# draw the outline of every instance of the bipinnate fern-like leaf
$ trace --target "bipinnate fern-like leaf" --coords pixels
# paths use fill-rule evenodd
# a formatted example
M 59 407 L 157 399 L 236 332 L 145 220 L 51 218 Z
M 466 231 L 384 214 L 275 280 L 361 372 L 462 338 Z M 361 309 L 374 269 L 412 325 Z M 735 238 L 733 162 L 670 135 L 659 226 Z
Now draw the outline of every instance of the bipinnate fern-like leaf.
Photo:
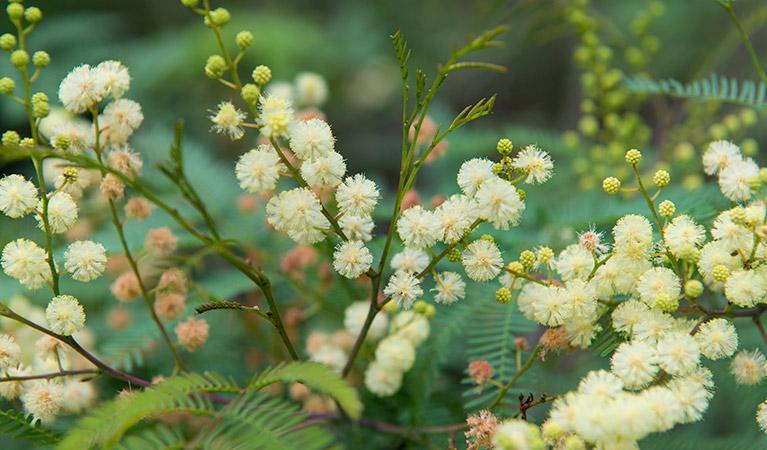
M 113 448 L 116 450 L 181 450 L 185 448 L 187 441 L 180 432 L 158 425 L 158 426 L 140 431 L 135 434 L 124 436 L 126 437 Z
M 251 388 L 258 390 L 265 386 L 278 382 L 293 383 L 301 383 L 313 390 L 331 397 L 336 400 L 348 415 L 353 418 L 358 418 L 362 409 L 362 405 L 355 390 L 335 371 L 329 367 L 315 362 L 293 362 L 278 365 L 271 369 L 265 371 L 253 378 L 249 384 Z
M 470 327 L 468 342 L 469 347 L 467 356 L 469 361 L 487 360 L 493 368 L 492 378 L 505 385 L 517 374 L 515 338 L 536 330 L 536 324 L 527 320 L 519 311 L 515 303 L 501 304 L 495 302 L 489 304 L 485 311 L 479 315 L 474 326 Z M 479 390 L 474 384 L 464 392 L 465 402 L 465 408 L 470 411 L 489 406 L 499 393 L 499 387 L 489 383 Z M 506 394 L 510 396 L 519 393 L 513 389 Z M 529 352 L 524 352 L 523 361 L 529 357 Z M 521 377 L 523 382 L 530 372 Z M 472 383 L 467 378 L 466 383 Z
M 35 446 L 49 445 L 53 445 L 57 443 L 61 440 L 61 435 L 41 427 L 40 421 L 36 420 L 32 414 L 26 415 L 22 412 L 17 412 L 12 409 L 5 411 L 0 411 L 0 434 L 11 434 L 14 439 L 22 438 L 31 441 Z
M 764 82 L 756 82 L 749 80 L 741 81 L 712 73 L 709 78 L 683 83 L 674 79 L 654 80 L 641 76 L 636 76 L 624 79 L 624 83 L 631 91 L 654 94 L 661 94 L 704 101 L 711 100 L 741 104 L 757 109 L 767 109 L 767 87 Z

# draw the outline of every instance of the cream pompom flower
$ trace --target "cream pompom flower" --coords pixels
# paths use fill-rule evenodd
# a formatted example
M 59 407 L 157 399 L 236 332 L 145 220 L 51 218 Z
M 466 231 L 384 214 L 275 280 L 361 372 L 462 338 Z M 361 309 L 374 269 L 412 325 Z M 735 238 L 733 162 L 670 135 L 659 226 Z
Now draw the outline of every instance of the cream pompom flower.
M 13 336 L 5 334 L 0 334 L 0 370 L 5 370 L 11 367 L 14 367 L 18 364 L 21 353 L 21 348 L 16 342 Z
M 142 123 L 144 118 L 141 106 L 137 102 L 126 99 L 118 99 L 108 104 L 105 108 L 102 115 L 99 116 L 99 123 L 101 130 L 101 138 L 106 140 L 112 146 L 125 145 L 128 139 Z
M 697 332 L 694 337 L 700 346 L 701 352 L 705 357 L 714 360 L 729 357 L 733 355 L 738 346 L 738 337 L 737 332 L 733 324 L 726 319 L 722 318 L 716 318 L 705 323 L 701 324 Z
M 493 161 L 483 158 L 474 158 L 463 163 L 457 175 L 457 183 L 467 197 L 473 197 L 482 184 L 487 181 L 498 177 L 492 171 Z
M 60 100 L 66 109 L 71 112 L 76 114 L 81 113 L 93 107 L 107 95 L 107 87 L 104 82 L 104 76 L 103 72 L 84 64 L 73 69 L 62 81 L 59 87 L 58 95 Z
M 767 294 L 767 282 L 763 275 L 753 270 L 736 270 L 730 274 L 725 283 L 725 287 L 724 291 L 726 299 L 734 304 L 745 308 L 752 307 L 764 301 Z
M 204 319 L 195 319 L 194 317 L 190 316 L 187 320 L 178 324 L 174 330 L 178 338 L 179 344 L 183 346 L 189 351 L 191 352 L 199 348 L 207 341 L 209 333 L 209 326 Z
M 123 145 L 112 150 L 108 155 L 107 162 L 109 166 L 127 177 L 132 178 L 137 177 L 143 165 L 140 155 L 127 145 Z
M 416 205 L 404 211 L 397 222 L 397 232 L 405 245 L 412 248 L 432 247 L 437 241 L 437 225 L 434 217 L 434 213 L 426 210 L 421 205 Z
M 71 275 L 73 279 L 85 282 L 98 278 L 102 275 L 106 267 L 107 258 L 105 249 L 102 244 L 89 241 L 77 241 L 69 245 L 65 255 L 65 268 Z
M 496 229 L 508 230 L 509 225 L 514 226 L 518 223 L 521 215 L 525 208 L 524 202 L 522 201 L 516 188 L 509 182 L 496 177 L 486 180 L 476 191 L 474 197 L 478 209 L 479 217 L 488 221 L 493 224 Z
M 330 151 L 326 155 L 304 161 L 300 168 L 300 174 L 310 187 L 321 187 L 326 184 L 331 187 L 335 187 L 339 185 L 346 171 L 346 165 L 342 156 L 338 153 L 334 151 Z
M 99 75 L 105 91 L 104 96 L 110 96 L 115 99 L 119 99 L 123 94 L 129 90 L 130 86 L 130 75 L 128 70 L 121 62 L 113 60 L 108 60 L 100 63 L 94 69 Z
M 355 302 L 350 305 L 345 309 L 344 316 L 344 328 L 350 333 L 354 335 L 359 335 L 370 309 L 370 303 L 364 300 Z M 387 314 L 382 311 L 376 315 L 369 329 L 368 336 L 372 339 L 379 339 L 386 335 L 388 327 L 388 321 Z
M 356 240 L 369 241 L 372 237 L 372 231 L 375 225 L 371 216 L 369 215 L 361 216 L 350 214 L 344 214 L 338 219 L 338 223 L 345 235 L 352 240 Z
M 631 262 L 643 261 L 648 259 L 652 242 L 652 228 L 649 222 L 645 217 L 638 215 L 631 214 L 626 215 L 619 219 L 613 229 L 614 241 L 614 249 L 617 256 L 620 256 Z
M 528 184 L 536 183 L 540 184 L 545 182 L 552 176 L 553 168 L 553 162 L 548 154 L 534 145 L 528 145 L 526 148 L 519 152 L 512 162 L 512 167 L 518 171 L 527 175 L 524 181 Z
M 14 218 L 19 218 L 24 216 L 34 208 L 38 201 L 38 191 L 34 184 L 27 180 L 23 176 L 16 174 L 12 174 L 0 179 L 0 210 L 9 217 Z
M 622 380 L 627 388 L 631 389 L 640 388 L 651 382 L 658 370 L 656 351 L 652 345 L 639 341 L 621 343 L 613 354 L 611 361 L 611 371 Z
M 357 278 L 369 269 L 372 265 L 373 257 L 362 241 L 357 240 L 344 242 L 338 246 L 333 256 L 333 267 L 338 273 L 347 278 L 353 279 Z
M 236 176 L 240 184 L 240 188 L 250 193 L 264 193 L 275 188 L 279 179 L 281 167 L 280 160 L 274 149 L 266 145 L 261 145 L 257 148 L 249 151 L 241 156 L 236 164 L 235 170 Z
M 613 312 L 611 317 L 614 329 L 628 336 L 633 335 L 634 326 L 640 322 L 649 311 L 649 307 L 645 304 L 634 299 L 630 299 L 620 304 Z
M 39 380 L 32 383 L 22 398 L 26 410 L 36 418 L 43 422 L 47 422 L 51 421 L 64 405 L 64 392 L 62 386 L 57 382 L 53 380 Z
M 477 240 L 470 243 L 462 255 L 462 262 L 467 275 L 472 279 L 476 281 L 487 281 L 496 277 L 500 272 L 503 265 L 503 261 L 501 253 L 495 244 L 486 240 Z
M 616 375 L 604 370 L 598 370 L 594 371 L 590 371 L 581 381 L 578 386 L 578 393 L 607 399 L 615 397 L 621 393 L 624 387 L 623 383 Z
M 217 107 L 217 111 L 209 117 L 214 124 L 212 128 L 219 134 L 227 134 L 233 140 L 240 139 L 244 134 L 244 130 L 242 124 L 246 117 L 245 113 L 236 108 L 231 102 L 226 101 L 220 103 Z
M 396 304 L 404 309 L 409 309 L 418 297 L 422 295 L 423 291 L 420 285 L 420 280 L 416 278 L 411 272 L 397 271 L 391 277 L 384 291 L 385 295 L 393 300 Z
M 318 119 L 311 119 L 297 122 L 291 126 L 289 132 L 290 148 L 300 160 L 305 160 L 322 157 L 327 155 L 334 150 L 335 140 L 330 127 L 325 121 Z
M 45 317 L 51 330 L 59 335 L 69 336 L 80 331 L 84 328 L 85 318 L 84 310 L 75 297 L 68 295 L 60 295 L 53 298 L 49 303 L 45 312 Z
M 703 158 L 703 163 L 705 174 L 714 175 L 728 167 L 733 163 L 742 160 L 740 148 L 736 145 L 728 141 L 721 140 L 711 142 L 704 153 Z
M 657 307 L 657 301 L 660 296 L 665 296 L 669 299 L 675 299 L 680 295 L 681 289 L 681 284 L 678 277 L 671 269 L 659 267 L 653 267 L 642 274 L 637 284 L 637 289 L 642 301 L 652 308 Z
M 420 346 L 430 334 L 430 329 L 429 320 L 423 315 L 411 310 L 398 312 L 391 322 L 390 333 L 403 337 L 411 342 L 414 347 Z
M 700 420 L 708 407 L 710 398 L 709 391 L 701 384 L 686 377 L 672 380 L 667 386 L 675 397 L 677 403 L 682 407 L 679 423 L 691 423 Z
M 478 218 L 477 205 L 473 200 L 463 195 L 453 195 L 435 209 L 434 215 L 437 222 L 438 230 L 438 239 L 442 242 L 449 244 L 456 242 L 462 238 L 464 234 Z
M 656 432 L 661 432 L 669 430 L 675 425 L 683 420 L 684 416 L 684 412 L 681 406 L 677 403 L 677 399 L 671 390 L 663 386 L 653 386 L 644 390 L 639 394 L 648 405 L 653 413 L 651 421 L 652 429 Z
M 50 276 L 49 269 L 46 259 L 46 252 L 34 242 L 24 239 L 18 239 L 7 244 L 3 249 L 1 262 L 4 272 L 9 276 L 17 279 L 25 283 L 38 278 L 42 281 L 46 273 Z
M 587 250 L 578 244 L 572 244 L 562 251 L 554 261 L 553 265 L 557 271 L 562 277 L 563 282 L 575 279 L 585 280 L 594 268 L 594 256 Z
M 412 343 L 405 338 L 395 334 L 387 337 L 380 342 L 376 350 L 375 355 L 376 363 L 384 367 L 403 372 L 408 371 L 412 366 L 415 360 L 415 349 Z
M 354 176 L 348 177 L 338 187 L 336 193 L 336 199 L 339 209 L 345 214 L 351 214 L 361 216 L 371 215 L 380 197 L 380 193 L 375 183 L 361 174 L 355 174 Z
M 384 397 L 391 396 L 399 390 L 402 384 L 403 372 L 383 365 L 376 361 L 369 365 L 365 373 L 364 382 L 367 389 L 374 394 L 380 397 Z
M 705 238 L 705 231 L 704 227 L 696 223 L 688 215 L 683 215 L 674 218 L 664 231 L 665 240 L 670 251 L 677 257 L 682 257 L 696 251 L 698 246 L 704 242 Z
M 325 79 L 319 74 L 308 72 L 297 74 L 295 81 L 295 85 L 297 101 L 300 106 L 307 107 L 320 107 L 326 100 L 328 96 L 328 88 Z
M 75 223 L 78 217 L 78 211 L 77 204 L 69 194 L 64 192 L 58 192 L 49 199 L 47 209 L 48 222 L 52 233 L 63 233 L 69 230 Z M 40 229 L 44 229 L 44 224 L 41 215 L 35 215 Z M 37 205 L 37 210 L 42 213 L 43 209 L 42 199 Z
M 767 375 L 767 368 L 764 366 L 767 361 L 760 351 L 757 349 L 752 351 L 742 350 L 730 361 L 730 372 L 733 376 L 738 384 L 745 385 L 754 385 L 760 383 Z
M 408 247 L 393 256 L 391 263 L 392 268 L 396 271 L 404 271 L 417 274 L 424 270 L 429 265 L 430 259 L 428 253 L 421 249 L 416 249 Z
M 759 167 L 751 158 L 747 158 L 733 162 L 719 172 L 719 184 L 723 195 L 733 201 L 744 201 L 749 199 L 753 196 L 754 192 L 748 184 L 748 179 L 759 177 Z
M 557 286 L 547 286 L 538 292 L 538 296 L 532 304 L 533 316 L 536 321 L 542 324 L 550 327 L 554 327 L 562 325 L 572 316 L 573 310 L 573 305 L 569 302 L 565 289 Z
M 449 305 L 454 303 L 465 296 L 465 290 L 466 284 L 458 273 L 452 272 L 442 272 L 435 276 L 435 280 L 436 286 L 430 290 L 436 293 L 434 298 L 435 302 Z
M 670 374 L 680 376 L 686 375 L 695 370 L 700 360 L 700 348 L 696 340 L 687 333 L 679 332 L 669 332 L 658 341 L 657 347 L 658 363 L 660 367 Z
M 761 430 L 767 432 L 767 400 L 759 404 L 756 415 L 756 420 Z
M 306 188 L 295 188 L 288 191 L 284 191 L 270 199 L 266 207 L 267 215 L 267 221 L 279 231 L 287 233 L 293 240 L 302 245 L 309 245 L 324 240 L 325 234 L 320 230 L 329 227 L 327 219 L 323 216 L 320 201 L 312 191 Z

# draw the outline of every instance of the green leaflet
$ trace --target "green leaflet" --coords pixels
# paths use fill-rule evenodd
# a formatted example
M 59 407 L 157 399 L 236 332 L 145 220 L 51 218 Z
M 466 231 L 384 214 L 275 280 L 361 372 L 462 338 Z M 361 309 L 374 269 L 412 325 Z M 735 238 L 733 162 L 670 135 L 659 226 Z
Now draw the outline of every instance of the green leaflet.
M 17 412 L 12 409 L 5 411 L 0 411 L 0 434 L 11 434 L 14 439 L 22 438 L 31 441 L 35 446 L 51 445 L 55 444 L 61 440 L 61 435 L 41 427 L 40 421 L 36 420 L 32 414 L 26 415 L 22 412 Z
M 767 108 L 767 87 L 764 82 L 755 82 L 750 80 L 740 81 L 734 78 L 729 78 L 712 73 L 709 78 L 683 83 L 674 79 L 654 80 L 639 76 L 624 79 L 624 83 L 631 91 L 654 94 L 663 94 L 678 97 L 694 99 L 703 101 L 712 100 L 735 103 L 759 109 Z

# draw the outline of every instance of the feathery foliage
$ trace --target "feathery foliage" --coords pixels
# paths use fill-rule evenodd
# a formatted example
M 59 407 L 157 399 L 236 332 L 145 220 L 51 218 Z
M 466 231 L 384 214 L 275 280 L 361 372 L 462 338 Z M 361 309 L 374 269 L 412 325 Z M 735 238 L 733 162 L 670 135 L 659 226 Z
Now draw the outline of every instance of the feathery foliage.
M 656 81 L 640 76 L 624 79 L 624 84 L 633 91 L 654 94 L 663 94 L 678 97 L 694 99 L 702 101 L 713 100 L 740 104 L 759 109 L 767 108 L 767 87 L 764 82 L 756 82 L 749 80 L 741 81 L 712 73 L 709 78 L 683 83 L 673 79 L 667 79 Z
M 22 438 L 31 441 L 35 446 L 50 445 L 55 444 L 61 440 L 61 435 L 41 427 L 41 423 L 32 414 L 26 415 L 22 412 L 17 412 L 12 409 L 5 411 L 0 410 L 0 434 L 12 434 L 13 439 L 18 439 Z

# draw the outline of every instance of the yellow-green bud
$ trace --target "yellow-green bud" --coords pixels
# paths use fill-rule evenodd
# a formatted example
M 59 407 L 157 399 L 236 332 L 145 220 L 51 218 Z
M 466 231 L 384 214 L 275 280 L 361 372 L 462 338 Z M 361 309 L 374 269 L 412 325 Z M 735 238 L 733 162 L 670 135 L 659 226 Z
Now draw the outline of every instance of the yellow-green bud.
M 431 304 L 427 304 L 422 314 L 425 318 L 429 319 L 433 317 L 435 315 L 436 311 L 436 310 L 435 306 Z
M 25 20 L 31 24 L 38 23 L 42 18 L 42 11 L 36 7 L 32 6 L 27 8 L 24 12 L 24 16 Z
M 642 40 L 642 43 L 644 50 L 650 53 L 656 53 L 660 48 L 662 41 L 656 36 L 648 36 Z
M 385 304 L 383 309 L 388 313 L 394 313 L 398 311 L 399 310 L 399 306 L 394 301 L 390 301 Z
M 512 295 L 511 291 L 507 288 L 503 287 L 503 288 L 498 289 L 495 294 L 495 298 L 498 302 L 503 304 L 508 303 L 511 299 Z
M 763 183 L 767 183 L 767 168 L 760 168 L 759 173 L 759 175 Z
M 564 132 L 562 136 L 562 140 L 567 147 L 573 147 L 577 146 L 580 140 L 578 133 L 572 130 L 567 130 L 569 131 Z
M 672 201 L 668 200 L 664 200 L 664 201 L 660 203 L 658 207 L 658 211 L 661 217 L 667 218 L 672 216 L 675 212 L 675 205 Z
M 596 117 L 592 115 L 585 115 L 578 121 L 578 128 L 584 136 L 593 136 L 597 134 L 599 130 L 599 123 Z
M 205 66 L 205 73 L 209 78 L 214 79 L 220 78 L 222 75 L 226 66 L 226 61 L 222 56 L 218 55 L 211 55 L 208 59 Z
M 672 299 L 666 292 L 662 292 L 657 295 L 656 300 L 656 305 L 660 310 L 668 312 L 673 312 L 677 310 L 679 306 L 679 301 L 676 299 Z
M 488 234 L 484 234 L 478 239 L 485 241 L 489 241 L 487 242 L 493 243 L 495 242 L 493 237 L 492 236 Z
M 684 245 L 679 251 L 677 255 L 680 259 L 693 263 L 697 263 L 700 258 L 701 253 L 699 248 L 693 244 L 689 245 Z
M 508 264 L 507 267 L 510 271 L 518 273 L 524 273 L 524 267 L 521 262 L 517 261 L 513 261 Z
M 626 162 L 632 165 L 635 165 L 642 161 L 642 156 L 641 152 L 636 149 L 631 149 L 626 152 L 625 157 Z
M 741 127 L 741 122 L 739 118 L 733 114 L 729 114 L 724 117 L 722 121 L 724 125 L 730 132 L 734 132 L 738 131 Z
M 0 141 L 3 146 L 13 146 L 18 145 L 21 139 L 19 135 L 15 130 L 9 130 L 3 133 L 2 137 Z
M 506 156 L 505 156 L 501 159 L 500 163 L 504 165 L 505 166 L 511 166 L 513 162 L 513 161 L 510 157 Z
M 428 305 L 425 301 L 421 300 L 417 300 L 419 301 L 416 301 L 413 307 L 415 312 L 421 314 L 424 312 Z
M 65 181 L 65 182 L 69 182 L 72 183 L 77 181 L 78 176 L 78 172 L 76 168 L 74 167 L 68 167 L 63 170 L 61 174 Z
M 512 151 L 513 147 L 511 140 L 507 139 L 503 138 L 505 139 L 500 139 L 497 144 L 497 150 L 500 154 L 505 156 L 507 155 Z
M 492 167 L 492 172 L 497 175 L 501 173 L 503 170 L 503 165 L 500 163 L 494 163 Z
M 240 31 L 236 36 L 236 42 L 239 48 L 243 50 L 249 47 L 253 44 L 254 40 L 254 35 L 249 31 Z
M 254 69 L 252 73 L 252 77 L 257 84 L 262 85 L 266 84 L 271 80 L 272 74 L 270 68 L 264 65 L 259 65 Z
M 655 172 L 653 177 L 653 181 L 657 186 L 662 187 L 667 185 L 670 181 L 670 176 L 668 172 L 664 170 L 659 170 Z
M 3 94 L 7 95 L 12 93 L 15 87 L 15 81 L 12 79 L 8 77 L 3 77 L 0 81 L 0 94 Z
M 715 280 L 722 282 L 726 281 L 730 274 L 729 269 L 725 266 L 721 264 L 717 264 L 719 265 L 714 266 L 712 270 L 712 275 Z
M 35 67 L 42 68 L 46 67 L 50 62 L 50 57 L 48 53 L 44 51 L 38 51 L 33 54 L 32 60 Z
M 609 194 L 615 194 L 619 191 L 621 184 L 617 178 L 613 177 L 608 177 L 603 180 L 602 185 L 603 189 Z
M 627 48 L 624 55 L 627 62 L 633 66 L 637 67 L 642 66 L 646 63 L 645 53 L 639 48 L 634 46 Z
M 613 52 L 609 47 L 603 45 L 596 48 L 595 54 L 598 59 L 604 62 L 609 61 L 611 58 L 612 60 Z
M 720 140 L 725 138 L 728 134 L 728 130 L 724 125 L 720 123 L 712 124 L 709 130 L 709 134 L 712 139 L 716 140 Z
M 7 6 L 6 11 L 11 21 L 16 22 L 22 18 L 24 14 L 24 6 L 19 3 L 12 3 Z
M 753 190 L 757 191 L 762 188 L 762 184 L 761 177 L 757 176 L 747 178 L 746 182 L 749 188 Z
M 70 147 L 71 143 L 72 142 L 70 137 L 64 134 L 58 134 L 54 140 L 54 144 L 55 148 L 62 150 L 66 150 Z
M 528 250 L 524 250 L 520 255 L 519 260 L 522 265 L 526 267 L 532 267 L 536 260 L 536 256 L 535 255 L 532 251 Z
M 241 92 L 242 97 L 247 103 L 252 104 L 256 104 L 260 95 L 260 89 L 257 85 L 250 83 L 243 85 Z
M 698 280 L 690 280 L 685 283 L 684 290 L 687 297 L 693 298 L 697 298 L 703 293 L 704 289 L 704 285 Z
M 758 119 L 757 114 L 753 109 L 748 108 L 744 108 L 744 109 L 740 111 L 739 116 L 741 121 L 744 126 L 749 127 L 755 125 Z
M 740 144 L 741 150 L 744 155 L 753 157 L 758 153 L 759 149 L 759 144 L 755 139 L 751 138 L 745 138 Z
M 230 12 L 226 8 L 220 7 L 210 12 L 210 18 L 213 23 L 218 26 L 222 26 L 229 22 L 231 18 Z
M 0 36 L 0 48 L 10 51 L 12 49 L 16 46 L 17 42 L 16 36 L 9 33 L 5 33 Z
M 517 188 L 516 189 L 516 190 L 518 194 L 521 201 L 524 201 L 526 198 L 526 193 L 523 189 Z
M 188 8 L 192 8 L 196 7 L 199 2 L 199 0 L 181 0 L 181 2 L 184 6 Z
M 585 99 L 581 101 L 580 105 L 580 109 L 583 113 L 587 114 L 591 114 L 595 112 L 596 110 L 596 105 L 593 100 L 589 99 Z
M 581 437 L 576 435 L 572 435 L 567 438 L 564 443 L 564 450 L 586 450 L 586 445 L 584 441 Z
M 11 53 L 10 60 L 14 67 L 19 68 L 19 69 L 23 67 L 28 63 L 30 58 L 28 53 L 24 50 L 17 50 Z
M 42 118 L 47 116 L 50 111 L 50 107 L 47 95 L 44 93 L 40 92 L 33 95 L 31 99 L 33 115 L 35 117 Z
M 663 2 L 659 1 L 654 1 L 649 5 L 648 9 L 649 13 L 654 16 L 658 17 L 664 14 L 665 12 L 665 5 Z
M 31 138 L 24 138 L 19 142 L 19 146 L 23 148 L 33 148 L 35 145 L 35 141 Z
M 448 261 L 454 263 L 461 262 L 462 260 L 462 255 L 460 250 L 456 248 L 452 248 L 448 253 L 447 255 Z
M 742 206 L 738 206 L 731 209 L 730 212 L 730 217 L 733 223 L 743 225 L 745 225 L 748 216 L 745 210 Z
M 688 141 L 684 141 L 679 143 L 678 143 L 674 149 L 674 156 L 679 160 L 684 162 L 689 161 L 695 156 L 695 149 L 692 143 Z
M 549 263 L 555 256 L 553 250 L 548 247 L 543 247 L 538 250 L 537 255 L 537 260 L 541 263 L 539 264 L 545 265 Z
M 557 441 L 561 437 L 562 437 L 565 431 L 561 425 L 550 419 L 542 424 L 541 428 L 541 432 L 544 437 L 549 440 L 553 441 Z

